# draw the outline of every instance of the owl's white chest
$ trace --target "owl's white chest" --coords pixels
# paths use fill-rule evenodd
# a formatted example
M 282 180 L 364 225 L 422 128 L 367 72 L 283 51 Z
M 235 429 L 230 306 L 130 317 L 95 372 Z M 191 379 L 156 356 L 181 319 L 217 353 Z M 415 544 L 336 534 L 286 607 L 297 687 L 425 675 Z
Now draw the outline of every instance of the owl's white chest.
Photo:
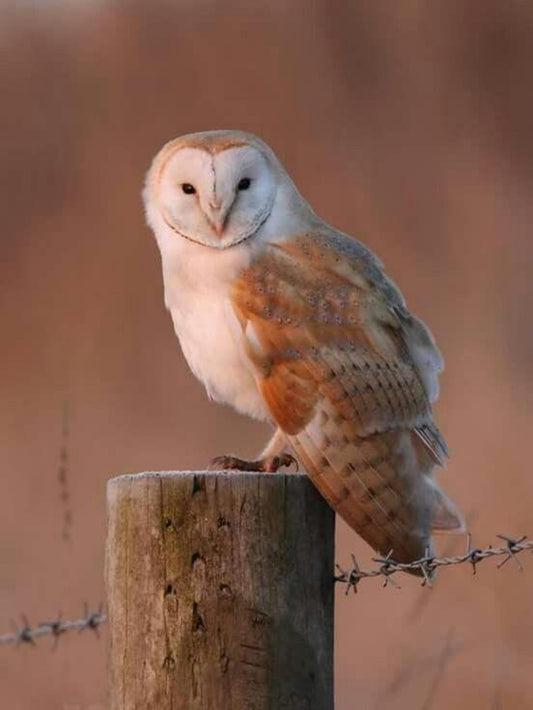
M 229 294 L 233 275 L 242 260 L 237 253 L 228 259 L 225 254 L 207 252 L 200 260 L 196 258 L 175 260 L 171 258 L 166 260 L 162 251 L 166 304 L 171 314 L 176 334 L 179 339 L 183 353 L 192 371 L 204 385 L 210 398 L 231 405 L 241 412 L 260 419 L 268 419 L 268 414 L 260 393 L 252 370 L 243 350 L 239 324 L 232 310 Z

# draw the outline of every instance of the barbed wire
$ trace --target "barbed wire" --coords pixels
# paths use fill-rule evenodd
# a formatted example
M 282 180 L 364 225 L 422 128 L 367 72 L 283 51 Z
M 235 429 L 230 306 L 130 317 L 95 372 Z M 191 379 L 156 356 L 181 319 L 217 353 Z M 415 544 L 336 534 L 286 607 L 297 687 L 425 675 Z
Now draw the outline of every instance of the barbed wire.
M 471 534 L 467 534 L 467 548 L 464 555 L 449 557 L 440 557 L 428 555 L 409 563 L 396 562 L 392 557 L 393 551 L 383 558 L 371 558 L 380 566 L 371 570 L 362 570 L 352 554 L 352 566 L 346 569 L 337 564 L 338 573 L 335 577 L 335 581 L 346 585 L 346 595 L 352 590 L 356 593 L 358 589 L 358 584 L 364 579 L 378 577 L 383 580 L 383 586 L 390 585 L 400 589 L 400 585 L 391 577 L 398 573 L 415 573 L 422 577 L 422 586 L 432 586 L 432 574 L 436 568 L 467 563 L 471 565 L 473 574 L 477 573 L 477 565 L 488 558 L 503 556 L 505 558 L 497 565 L 498 569 L 504 566 L 511 558 L 521 572 L 523 568 L 517 557 L 518 553 L 528 550 L 533 550 L 533 540 L 528 540 L 526 535 L 516 538 L 512 538 L 505 535 L 497 535 L 505 544 L 498 547 L 472 548 Z
M 491 557 L 503 557 L 497 568 L 503 567 L 509 560 L 513 560 L 521 572 L 524 568 L 517 557 L 519 553 L 529 550 L 533 551 L 533 540 L 528 540 L 526 535 L 517 538 L 501 535 L 496 536 L 505 543 L 498 547 L 472 548 L 471 534 L 467 535 L 467 550 L 463 555 L 447 557 L 425 556 L 409 563 L 396 562 L 392 556 L 392 550 L 385 558 L 371 558 L 380 566 L 370 570 L 362 570 L 352 554 L 352 566 L 346 569 L 337 564 L 338 574 L 334 576 L 334 581 L 346 585 L 346 595 L 352 590 L 357 593 L 359 583 L 364 579 L 380 577 L 383 581 L 383 586 L 401 587 L 392 576 L 398 573 L 418 573 L 422 578 L 422 586 L 432 586 L 432 573 L 436 568 L 469 563 L 472 567 L 472 573 L 476 574 L 478 564 Z M 108 620 L 101 603 L 96 610 L 91 610 L 85 603 L 83 617 L 71 620 L 63 620 L 60 613 L 56 619 L 32 626 L 25 615 L 22 615 L 22 626 L 18 626 L 12 621 L 13 632 L 0 635 L 0 645 L 8 645 L 35 644 L 35 640 L 43 636 L 50 635 L 54 638 L 53 649 L 57 646 L 59 639 L 64 633 L 76 630 L 80 632 L 92 630 L 98 635 L 99 627 Z
M 107 621 L 107 617 L 103 610 L 103 606 L 101 603 L 97 610 L 91 611 L 87 604 L 85 604 L 83 617 L 72 620 L 63 620 L 60 613 L 55 620 L 40 623 L 34 626 L 30 625 L 26 616 L 22 615 L 22 626 L 18 626 L 12 621 L 13 631 L 10 633 L 0 635 L 0 645 L 14 644 L 18 646 L 25 643 L 36 645 L 35 640 L 41 636 L 52 635 L 54 639 L 53 648 L 57 646 L 60 638 L 64 633 L 76 630 L 80 632 L 91 630 L 98 636 L 100 626 Z

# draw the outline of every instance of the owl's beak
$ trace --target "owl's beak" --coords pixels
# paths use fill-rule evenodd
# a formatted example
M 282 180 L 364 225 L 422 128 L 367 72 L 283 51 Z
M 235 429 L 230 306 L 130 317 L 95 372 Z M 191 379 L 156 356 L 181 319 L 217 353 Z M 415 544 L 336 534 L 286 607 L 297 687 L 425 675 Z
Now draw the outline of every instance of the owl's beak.
M 214 229 L 216 234 L 220 237 L 222 234 L 224 230 L 225 224 L 225 219 L 223 220 L 218 220 L 214 222 Z
M 209 213 L 207 216 L 208 220 L 218 237 L 222 236 L 227 220 L 227 210 L 223 208 L 220 203 L 209 203 Z

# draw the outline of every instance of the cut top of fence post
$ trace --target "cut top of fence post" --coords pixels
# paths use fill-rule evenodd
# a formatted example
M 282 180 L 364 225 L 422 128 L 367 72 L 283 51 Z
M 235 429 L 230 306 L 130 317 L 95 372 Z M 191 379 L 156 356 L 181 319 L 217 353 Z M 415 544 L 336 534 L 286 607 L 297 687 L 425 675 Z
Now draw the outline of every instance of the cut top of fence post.
M 333 609 L 334 515 L 305 475 L 229 472 L 153 472 L 120 476 L 108 482 L 107 588 L 111 643 L 110 685 L 111 707 L 117 709 L 246 709 L 311 708 L 325 710 L 333 709 Z

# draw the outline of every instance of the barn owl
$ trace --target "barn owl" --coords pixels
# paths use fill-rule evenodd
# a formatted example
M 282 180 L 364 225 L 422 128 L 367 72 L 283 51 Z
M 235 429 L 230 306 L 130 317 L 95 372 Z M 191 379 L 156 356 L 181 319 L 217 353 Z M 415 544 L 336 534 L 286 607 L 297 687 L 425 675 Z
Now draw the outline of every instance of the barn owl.
M 271 149 L 256 136 L 236 131 L 213 131 L 182 136 L 166 144 L 156 156 L 148 172 L 143 194 L 148 222 L 155 235 L 161 253 L 165 300 L 186 361 L 214 400 L 232 405 L 237 411 L 274 424 L 275 433 L 258 461 L 247 462 L 229 456 L 216 459 L 217 466 L 274 471 L 296 458 L 329 504 L 374 549 L 404 563 L 416 559 L 430 551 L 432 531 L 462 531 L 462 516 L 433 478 L 434 468 L 446 461 L 446 443 L 433 420 L 431 403 L 437 398 L 442 358 L 427 327 L 409 312 L 399 289 L 383 274 L 381 262 L 359 241 L 329 226 L 312 211 Z

